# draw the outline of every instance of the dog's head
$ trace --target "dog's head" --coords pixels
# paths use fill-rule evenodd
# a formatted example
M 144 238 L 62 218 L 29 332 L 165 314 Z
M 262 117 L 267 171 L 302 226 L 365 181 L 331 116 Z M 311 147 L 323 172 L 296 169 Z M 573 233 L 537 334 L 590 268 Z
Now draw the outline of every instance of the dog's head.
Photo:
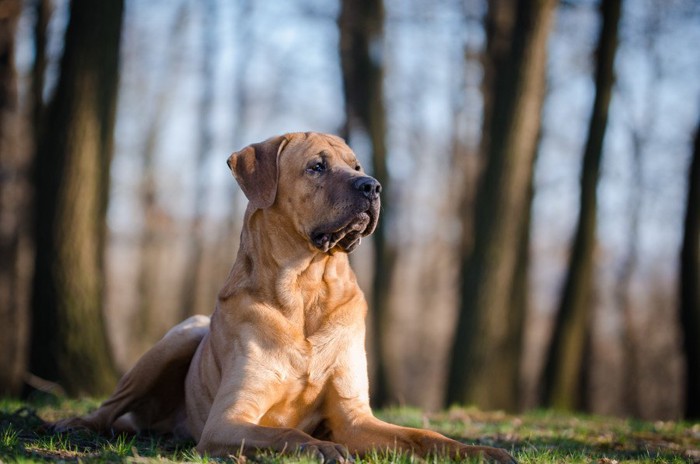
M 378 181 L 364 173 L 355 155 L 342 139 L 331 135 L 315 133 L 291 133 L 269 139 L 263 142 L 251 145 L 231 155 L 227 162 L 240 186 L 248 199 L 250 208 L 259 209 L 274 208 L 291 220 L 295 228 L 314 248 L 323 252 L 343 251 L 350 252 L 360 244 L 361 238 L 372 233 L 376 226 L 379 214 L 381 186 Z

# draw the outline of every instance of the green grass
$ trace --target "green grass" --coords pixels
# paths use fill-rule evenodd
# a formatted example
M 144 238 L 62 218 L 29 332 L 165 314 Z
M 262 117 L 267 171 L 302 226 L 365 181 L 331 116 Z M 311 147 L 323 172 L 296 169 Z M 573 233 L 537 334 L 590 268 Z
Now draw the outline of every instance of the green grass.
M 377 412 L 382 419 L 404 425 L 433 429 L 466 443 L 503 447 L 508 450 L 522 463 L 594 463 L 598 464 L 627 463 L 700 463 L 700 423 L 666 422 L 649 422 L 602 417 L 564 414 L 547 411 L 536 411 L 521 415 L 482 412 L 475 409 L 454 408 L 437 414 L 426 414 L 412 408 L 396 408 Z M 224 460 L 199 456 L 194 449 L 194 442 L 150 434 L 107 437 L 88 432 L 54 433 L 46 426 L 46 422 L 84 413 L 99 405 L 96 400 L 48 400 L 25 403 L 12 400 L 0 400 L 0 463 L 64 462 L 69 463 L 142 463 L 187 462 L 202 463 L 227 462 L 243 464 L 248 460 L 240 455 Z M 388 452 L 369 455 L 359 462 L 370 464 L 433 464 L 449 462 L 439 457 L 420 460 L 404 453 Z M 311 458 L 299 455 L 281 457 L 271 452 L 264 452 L 249 461 L 262 464 L 313 463 Z

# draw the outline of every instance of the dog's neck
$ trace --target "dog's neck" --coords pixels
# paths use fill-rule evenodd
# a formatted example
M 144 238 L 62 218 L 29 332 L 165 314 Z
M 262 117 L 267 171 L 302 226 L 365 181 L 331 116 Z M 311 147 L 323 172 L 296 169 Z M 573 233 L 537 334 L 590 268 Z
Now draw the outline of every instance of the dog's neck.
M 314 321 L 323 319 L 323 315 L 327 308 L 336 308 L 339 301 L 345 301 L 355 296 L 358 291 L 355 276 L 348 264 L 348 256 L 345 252 L 323 253 L 313 247 L 307 238 L 296 232 L 294 227 L 279 227 L 282 220 L 278 215 L 271 221 L 271 216 L 277 214 L 274 210 L 246 210 L 238 254 L 227 282 L 219 296 L 220 300 L 230 298 L 237 291 L 246 291 L 257 300 L 278 308 L 292 323 L 304 325 L 304 332 L 314 332 Z M 276 229 L 270 229 L 268 224 L 277 224 Z

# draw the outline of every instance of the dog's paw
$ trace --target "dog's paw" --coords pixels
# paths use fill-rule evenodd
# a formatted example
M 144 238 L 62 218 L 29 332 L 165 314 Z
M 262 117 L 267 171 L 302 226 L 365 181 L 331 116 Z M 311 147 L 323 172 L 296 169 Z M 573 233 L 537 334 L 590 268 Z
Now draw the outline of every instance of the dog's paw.
M 79 417 L 73 417 L 66 419 L 60 420 L 49 425 L 49 430 L 60 433 L 78 430 L 88 430 L 92 428 L 89 425 L 83 418 Z
M 483 455 L 487 462 L 492 462 L 502 464 L 517 464 L 517 462 L 509 453 L 502 449 L 498 448 L 485 448 Z
M 299 446 L 299 450 L 302 454 L 306 454 L 320 460 L 325 464 L 335 464 L 352 463 L 354 460 L 345 446 L 336 443 L 325 441 L 312 441 Z
M 480 446 L 469 446 L 467 445 L 462 448 L 459 453 L 461 456 L 480 457 L 489 463 L 508 464 L 517 464 L 517 462 L 509 453 L 504 450 L 499 448 Z
M 495 448 L 486 453 L 486 459 L 490 461 L 506 464 L 518 464 L 518 461 L 506 451 L 498 448 Z

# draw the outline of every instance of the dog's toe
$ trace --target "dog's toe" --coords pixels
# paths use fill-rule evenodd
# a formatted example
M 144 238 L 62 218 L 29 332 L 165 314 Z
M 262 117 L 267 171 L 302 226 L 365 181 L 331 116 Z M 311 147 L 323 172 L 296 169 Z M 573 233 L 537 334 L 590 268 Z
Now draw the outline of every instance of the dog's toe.
M 71 418 L 60 420 L 49 425 L 49 430 L 60 433 L 69 431 L 78 430 L 83 430 L 89 428 L 83 419 L 78 417 Z
M 354 462 L 348 451 L 344 446 L 330 442 L 319 441 L 301 445 L 300 451 L 322 461 L 325 464 L 342 464 Z
M 509 453 L 502 449 L 493 448 L 488 450 L 485 454 L 488 462 L 493 462 L 501 464 L 517 464 L 517 462 Z

